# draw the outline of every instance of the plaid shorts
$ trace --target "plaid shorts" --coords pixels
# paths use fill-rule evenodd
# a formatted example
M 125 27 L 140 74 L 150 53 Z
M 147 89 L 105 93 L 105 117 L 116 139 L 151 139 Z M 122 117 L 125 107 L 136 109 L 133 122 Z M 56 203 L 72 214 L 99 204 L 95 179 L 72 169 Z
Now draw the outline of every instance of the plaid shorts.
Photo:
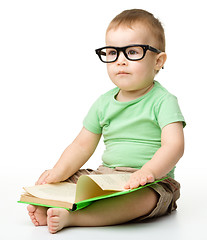
M 176 201 L 179 199 L 180 195 L 180 184 L 172 178 L 168 178 L 166 179 L 150 186 L 148 187 L 152 189 L 159 195 L 157 205 L 151 213 L 147 215 L 133 220 L 133 222 L 138 222 L 151 218 L 153 218 L 169 214 L 177 208 L 177 206 Z M 78 171 L 72 176 L 67 180 L 68 182 L 77 183 L 78 178 L 82 175 L 99 174 L 111 174 L 128 173 L 132 173 L 138 170 L 136 169 L 127 167 L 123 167 L 109 168 L 102 165 L 100 166 L 99 166 L 97 170 L 87 169 L 81 169 Z

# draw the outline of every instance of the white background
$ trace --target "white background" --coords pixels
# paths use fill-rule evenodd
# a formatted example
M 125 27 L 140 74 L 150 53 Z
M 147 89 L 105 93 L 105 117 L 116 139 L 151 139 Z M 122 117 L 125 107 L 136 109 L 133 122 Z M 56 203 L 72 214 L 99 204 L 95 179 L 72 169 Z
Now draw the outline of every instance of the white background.
M 151 12 L 163 23 L 166 35 L 166 50 L 168 57 L 165 67 L 156 77 L 159 82 L 178 98 L 180 106 L 187 123 L 185 130 L 186 144 L 185 155 L 179 163 L 176 170 L 176 177 L 183 184 L 182 188 L 184 200 L 180 200 L 183 207 L 190 206 L 185 210 L 189 215 L 195 206 L 189 204 L 190 198 L 193 205 L 197 200 L 196 194 L 203 199 L 207 197 L 204 181 L 207 168 L 206 157 L 206 136 L 207 132 L 206 115 L 206 74 L 207 38 L 205 22 L 207 22 L 205 1 L 199 0 L 195 1 L 135 0 L 128 1 L 122 0 L 105 1 L 86 0 L 73 1 L 41 0 L 0 0 L 0 160 L 0 178 L 1 188 L 5 190 L 5 195 L 9 194 L 3 183 L 7 183 L 12 190 L 12 199 L 1 205 L 4 217 L 4 229 L 9 230 L 12 211 L 18 211 L 18 216 L 25 215 L 24 208 L 16 204 L 23 185 L 30 185 L 34 183 L 42 171 L 52 167 L 59 158 L 62 152 L 71 142 L 81 129 L 83 119 L 91 105 L 99 95 L 114 87 L 107 76 L 106 67 L 97 57 L 94 50 L 105 45 L 104 41 L 106 28 L 113 17 L 125 9 L 142 8 Z M 101 157 L 104 147 L 102 142 L 94 155 L 84 167 L 96 168 L 101 162 Z M 20 218 L 18 228 L 28 224 L 24 217 Z M 199 226 L 198 222 L 192 222 L 193 227 Z M 202 212 L 206 205 L 199 205 Z M 199 182 L 201 186 L 194 190 Z M 194 195 L 195 200 L 191 200 Z M 184 219 L 181 214 L 180 219 Z

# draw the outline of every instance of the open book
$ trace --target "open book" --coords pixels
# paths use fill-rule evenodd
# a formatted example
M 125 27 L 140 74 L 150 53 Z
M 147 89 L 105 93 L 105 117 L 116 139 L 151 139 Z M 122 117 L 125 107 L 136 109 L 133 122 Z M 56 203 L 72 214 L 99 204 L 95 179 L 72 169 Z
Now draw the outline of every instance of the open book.
M 63 182 L 52 184 L 37 185 L 30 187 L 24 187 L 25 193 L 21 195 L 20 201 L 17 202 L 48 207 L 53 207 L 64 208 L 68 210 L 74 211 L 85 207 L 89 205 L 95 201 L 111 197 L 114 197 L 132 192 L 138 190 L 156 183 L 164 179 L 158 180 L 152 183 L 147 184 L 131 190 L 125 190 L 123 187 L 129 179 L 131 174 L 125 173 L 127 174 L 114 174 L 92 175 L 83 175 L 79 177 L 77 184 Z

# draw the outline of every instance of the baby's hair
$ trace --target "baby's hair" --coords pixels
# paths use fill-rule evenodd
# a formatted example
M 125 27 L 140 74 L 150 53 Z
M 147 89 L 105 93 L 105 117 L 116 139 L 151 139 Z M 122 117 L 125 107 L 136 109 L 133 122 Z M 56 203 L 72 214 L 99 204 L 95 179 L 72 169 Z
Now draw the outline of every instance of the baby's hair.
M 158 19 L 154 17 L 154 15 L 144 10 L 140 9 L 133 9 L 129 10 L 126 10 L 117 15 L 110 23 L 107 29 L 106 33 L 112 29 L 116 29 L 120 26 L 125 26 L 131 28 L 137 23 L 141 23 L 145 24 L 152 33 L 155 38 L 157 46 L 154 47 L 156 47 L 160 50 L 164 52 L 165 50 L 165 38 L 164 29 L 161 23 Z

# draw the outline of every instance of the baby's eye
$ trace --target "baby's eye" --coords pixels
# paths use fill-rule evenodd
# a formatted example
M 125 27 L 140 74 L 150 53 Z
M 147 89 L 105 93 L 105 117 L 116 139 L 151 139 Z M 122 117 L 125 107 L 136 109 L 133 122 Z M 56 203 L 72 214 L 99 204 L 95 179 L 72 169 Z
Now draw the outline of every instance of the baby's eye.
M 112 51 L 108 51 L 107 55 L 109 55 L 113 56 L 117 54 L 115 50 L 110 50 Z
M 138 54 L 138 52 L 134 50 L 130 50 L 129 52 L 128 50 L 128 55 L 133 55 Z

